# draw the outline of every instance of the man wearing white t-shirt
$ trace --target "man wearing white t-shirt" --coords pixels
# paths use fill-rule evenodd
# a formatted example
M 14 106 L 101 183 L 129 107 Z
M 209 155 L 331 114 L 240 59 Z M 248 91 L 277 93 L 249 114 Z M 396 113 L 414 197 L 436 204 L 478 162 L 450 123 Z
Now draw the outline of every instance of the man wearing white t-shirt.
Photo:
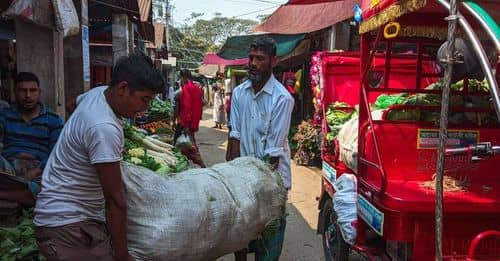
M 49 260 L 133 260 L 128 251 L 127 240 L 127 207 L 121 177 L 120 163 L 124 144 L 124 137 L 121 123 L 123 117 L 129 118 L 142 111 L 146 110 L 151 99 L 163 89 L 164 81 L 159 71 L 154 68 L 151 59 L 143 55 L 134 54 L 119 59 L 114 68 L 110 87 L 104 86 L 97 87 L 78 97 L 76 109 L 67 122 L 49 158 L 42 177 L 42 188 L 37 199 L 34 221 L 36 227 L 35 234 L 42 254 Z

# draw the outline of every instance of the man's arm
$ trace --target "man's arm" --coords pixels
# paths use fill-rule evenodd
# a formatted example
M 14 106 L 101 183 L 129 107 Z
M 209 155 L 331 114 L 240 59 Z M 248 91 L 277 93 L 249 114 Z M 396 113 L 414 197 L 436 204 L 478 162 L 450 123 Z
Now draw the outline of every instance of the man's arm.
M 127 238 L 127 208 L 121 176 L 120 162 L 114 162 L 112 163 L 104 163 L 94 164 L 98 174 L 106 204 L 106 222 L 109 233 L 110 232 L 116 260 L 129 260 L 130 256 L 128 251 Z
M 269 128 L 269 134 L 267 135 L 265 153 L 267 155 L 270 157 L 270 163 L 273 168 L 277 168 L 279 162 L 279 158 L 284 152 L 285 141 L 287 140 L 289 132 L 291 120 L 291 114 L 293 110 L 294 105 L 294 101 L 291 97 L 283 96 L 278 101 L 274 107 Z
M 123 147 L 123 140 L 122 131 L 120 126 L 107 123 L 103 123 L 94 126 L 85 133 L 85 140 L 90 162 L 96 169 L 105 200 L 106 210 L 106 223 L 112 240 L 112 244 L 115 254 L 116 260 L 128 260 L 129 258 L 127 243 L 127 208 L 121 176 L 120 164 Z
M 228 159 L 231 160 L 241 156 L 240 148 L 241 122 L 241 118 L 239 106 L 239 91 L 235 90 L 231 98 L 231 120 L 230 118 L 231 124 L 231 131 L 229 137 L 229 145 L 230 151 Z

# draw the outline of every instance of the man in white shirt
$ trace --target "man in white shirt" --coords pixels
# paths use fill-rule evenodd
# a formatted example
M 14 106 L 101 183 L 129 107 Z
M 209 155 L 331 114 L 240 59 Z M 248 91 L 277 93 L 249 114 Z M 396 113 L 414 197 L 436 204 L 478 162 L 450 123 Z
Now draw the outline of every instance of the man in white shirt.
M 130 118 L 139 112 L 146 110 L 152 98 L 163 89 L 164 81 L 159 71 L 155 69 L 150 58 L 140 54 L 135 54 L 120 58 L 114 68 L 110 87 L 105 86 L 97 87 L 78 97 L 76 108 L 63 129 L 44 170 L 42 177 L 42 188 L 37 199 L 34 218 L 36 238 L 42 254 L 49 260 L 126 260 L 134 260 L 128 252 L 127 239 L 127 207 L 121 177 L 120 163 L 124 144 L 124 137 L 122 125 L 122 117 Z
M 274 77 L 272 70 L 277 61 L 276 52 L 276 44 L 272 38 L 265 37 L 257 39 L 251 44 L 249 54 L 249 65 L 248 80 L 235 88 L 232 94 L 231 109 L 230 160 L 241 156 L 253 156 L 264 160 L 268 159 L 270 164 L 281 174 L 284 184 L 287 189 L 291 188 L 290 150 L 288 142 L 288 136 L 291 119 L 291 115 L 294 105 L 294 100 L 284 86 Z M 256 253 L 256 260 L 278 260 L 282 247 L 286 223 L 284 219 L 279 221 L 279 232 L 272 238 L 265 238 L 250 244 L 250 250 Z M 234 254 L 237 261 L 246 259 L 246 253 L 239 252 Z

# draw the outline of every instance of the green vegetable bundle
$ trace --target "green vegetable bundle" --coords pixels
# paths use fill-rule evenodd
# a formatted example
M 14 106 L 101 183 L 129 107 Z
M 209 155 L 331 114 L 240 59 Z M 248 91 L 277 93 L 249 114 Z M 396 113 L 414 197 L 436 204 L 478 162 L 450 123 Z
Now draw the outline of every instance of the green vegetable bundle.
M 33 209 L 29 210 L 23 210 L 23 214 L 21 218 L 21 222 L 15 227 L 4 228 L 0 228 L 0 260 L 5 261 L 15 261 L 19 260 L 28 261 L 32 261 L 45 260 L 45 258 L 40 254 L 34 234 L 33 213 Z
M 169 175 L 169 174 L 183 171 L 188 168 L 188 160 L 176 149 L 171 145 L 153 137 L 142 134 L 134 127 L 127 123 L 124 123 L 125 149 L 125 153 L 123 160 L 130 163 L 150 169 L 162 175 Z
M 173 106 L 170 101 L 163 101 L 155 99 L 154 98 L 151 102 L 149 107 L 146 113 L 147 116 L 149 121 L 164 120 L 168 120 L 172 118 L 174 113 L 174 109 Z
M 348 104 L 340 102 L 336 102 L 329 105 L 326 114 L 326 120 L 329 127 L 329 131 L 326 137 L 326 141 L 331 141 L 336 138 L 343 124 L 353 117 L 354 112 L 346 112 L 344 108 L 351 108 Z

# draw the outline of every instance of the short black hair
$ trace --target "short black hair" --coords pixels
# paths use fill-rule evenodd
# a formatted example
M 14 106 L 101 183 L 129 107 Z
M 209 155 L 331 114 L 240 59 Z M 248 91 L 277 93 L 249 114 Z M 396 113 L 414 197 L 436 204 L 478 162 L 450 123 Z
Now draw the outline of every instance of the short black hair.
M 184 78 L 192 80 L 192 74 L 190 70 L 186 69 L 182 69 L 180 72 L 180 77 L 184 77 Z
M 21 82 L 36 82 L 38 87 L 39 86 L 40 86 L 39 80 L 37 76 L 33 73 L 29 72 L 19 72 L 16 77 L 15 79 L 15 83 L 16 85 Z
M 150 90 L 156 93 L 159 93 L 163 91 L 165 81 L 160 71 L 155 68 L 151 58 L 141 53 L 134 53 L 120 58 L 119 59 L 113 69 L 111 81 L 111 86 L 115 86 L 122 81 L 126 81 L 132 91 L 137 91 Z
M 263 37 L 259 37 L 254 40 L 251 44 L 250 46 L 250 50 L 254 49 L 257 50 L 261 51 L 267 54 L 271 57 L 275 57 L 277 53 L 277 49 L 275 40 L 274 39 L 270 37 L 265 36 Z

